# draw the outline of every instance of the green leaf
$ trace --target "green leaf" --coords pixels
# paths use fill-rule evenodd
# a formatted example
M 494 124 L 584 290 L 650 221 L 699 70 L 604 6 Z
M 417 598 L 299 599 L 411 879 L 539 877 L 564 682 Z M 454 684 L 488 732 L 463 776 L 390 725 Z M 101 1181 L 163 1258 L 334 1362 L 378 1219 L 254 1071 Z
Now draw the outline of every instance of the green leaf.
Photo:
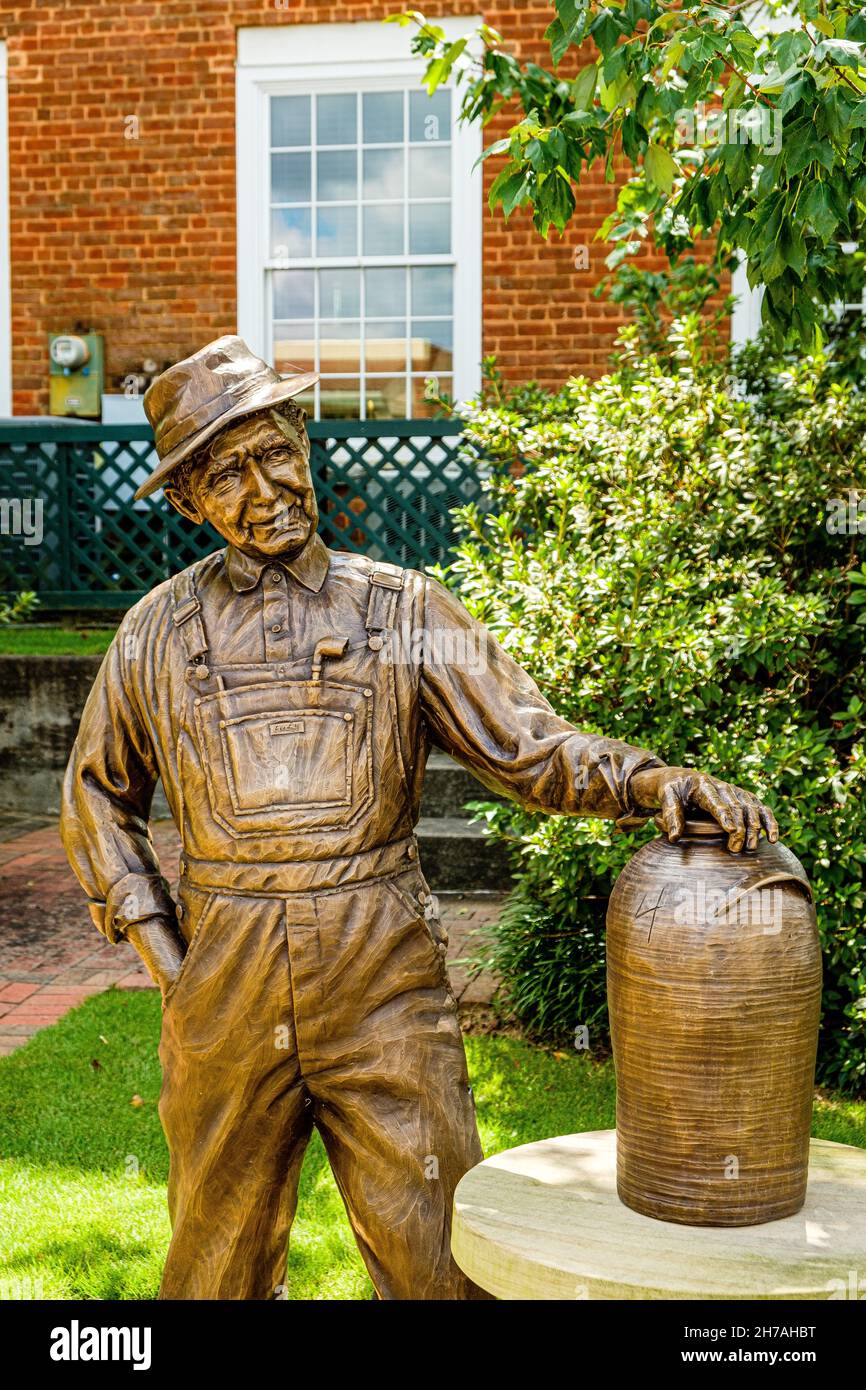
M 782 226 L 779 242 L 779 248 L 785 263 L 800 279 L 803 275 L 806 261 L 805 247 L 802 235 L 797 227 L 792 226 L 791 221 L 785 221 Z
M 494 181 L 489 191 L 488 200 L 491 211 L 495 208 L 496 204 L 501 202 L 505 216 L 508 217 L 521 200 L 527 188 L 525 176 L 522 169 L 513 170 L 509 165 Z
M 546 149 L 546 138 L 541 135 L 530 139 L 527 143 L 524 151 L 525 157 L 536 172 L 542 172 L 550 166 L 551 161 Z
M 833 207 L 829 189 L 824 182 L 817 180 L 810 184 L 800 206 L 800 215 L 806 221 L 810 222 L 817 236 L 823 241 L 827 240 L 838 224 L 839 218 Z
M 661 69 L 661 78 L 665 82 L 672 71 L 679 63 L 685 51 L 685 46 L 681 39 L 675 38 L 668 43 L 664 50 L 664 59 Z
M 768 285 L 784 272 L 786 261 L 778 242 L 771 242 L 765 246 L 760 257 L 760 269 L 763 280 Z
M 436 58 L 429 64 L 424 77 L 424 85 L 429 95 L 432 96 L 442 81 L 447 80 L 447 67 L 444 58 Z
M 570 40 L 557 16 L 550 24 L 546 30 L 544 36 L 550 47 L 554 66 L 558 65 L 570 47 Z
M 655 143 L 649 143 L 645 157 L 645 165 L 647 173 L 653 185 L 666 193 L 670 193 L 679 170 L 677 163 L 665 148 Z
M 815 141 L 814 130 L 811 126 L 799 131 L 795 134 L 787 133 L 783 146 L 783 157 L 788 178 L 793 178 L 809 166 L 815 158 Z
M 571 84 L 571 93 L 574 104 L 578 112 L 591 110 L 598 77 L 598 67 L 595 63 L 585 66 Z
M 543 209 L 544 215 L 562 232 L 574 209 L 574 199 L 569 180 L 557 172 L 546 177 L 541 187 L 539 202 Z
M 863 65 L 866 48 L 863 44 L 844 39 L 833 39 L 827 38 L 819 43 L 815 51 L 816 58 L 827 58 L 833 63 L 841 67 L 856 69 Z
M 561 125 L 569 132 L 581 132 L 590 127 L 596 125 L 596 121 L 595 117 L 591 112 L 585 111 L 579 111 L 575 112 L 571 112 L 562 119 Z
M 548 149 L 558 165 L 564 164 L 567 159 L 567 142 L 562 130 L 558 128 L 554 128 L 550 130 L 548 138 Z

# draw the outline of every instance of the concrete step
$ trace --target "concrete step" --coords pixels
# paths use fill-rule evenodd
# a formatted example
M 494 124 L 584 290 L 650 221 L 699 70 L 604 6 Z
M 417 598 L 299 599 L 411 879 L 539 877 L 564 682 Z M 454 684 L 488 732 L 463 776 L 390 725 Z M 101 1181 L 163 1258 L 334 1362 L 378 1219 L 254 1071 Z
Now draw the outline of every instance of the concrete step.
M 421 805 L 421 815 L 427 817 L 464 817 L 466 803 L 472 801 L 500 799 L 450 757 L 442 752 L 434 751 L 428 759 Z
M 504 845 L 490 842 L 481 825 L 469 822 L 459 817 L 421 817 L 416 832 L 420 847 L 420 859 L 423 872 L 433 892 L 507 892 L 513 885 Z

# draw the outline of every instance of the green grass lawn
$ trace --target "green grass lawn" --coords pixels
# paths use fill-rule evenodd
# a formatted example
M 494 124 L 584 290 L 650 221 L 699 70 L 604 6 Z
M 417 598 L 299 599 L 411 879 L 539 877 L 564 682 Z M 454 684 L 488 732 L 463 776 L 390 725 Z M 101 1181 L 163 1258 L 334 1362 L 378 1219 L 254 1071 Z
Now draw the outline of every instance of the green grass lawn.
M 58 627 L 36 627 L 12 624 L 7 626 L 0 626 L 0 654 L 23 655 L 37 654 L 58 656 L 102 654 L 107 650 L 116 629 L 97 626 L 78 629 Z
M 0 1064 L 0 1281 L 30 1279 L 44 1298 L 146 1299 L 155 1297 L 169 1236 L 165 1197 L 168 1157 L 157 1113 L 160 1078 L 157 1050 L 161 1010 L 157 992 L 112 990 L 92 998 Z M 467 1049 L 483 1145 L 487 1154 L 535 1139 L 614 1125 L 614 1077 L 611 1063 L 598 1064 L 582 1054 L 556 1056 L 508 1037 L 469 1037 Z M 298 1215 L 292 1233 L 288 1279 L 292 1299 L 356 1299 L 368 1297 L 372 1289 L 357 1252 L 320 1140 L 314 1135 L 303 1167 Z M 866 1103 L 826 1099 L 815 1106 L 814 1135 L 866 1147 Z

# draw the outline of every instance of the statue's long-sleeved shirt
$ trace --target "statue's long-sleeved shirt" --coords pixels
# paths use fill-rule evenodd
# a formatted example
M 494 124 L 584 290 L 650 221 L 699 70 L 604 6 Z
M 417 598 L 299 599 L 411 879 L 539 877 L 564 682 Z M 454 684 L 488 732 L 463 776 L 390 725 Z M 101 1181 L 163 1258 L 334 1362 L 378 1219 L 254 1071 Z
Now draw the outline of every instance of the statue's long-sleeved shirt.
M 315 535 L 296 559 L 282 563 L 253 559 L 230 546 L 194 566 L 194 593 L 209 648 L 200 666 L 192 664 L 172 583 L 161 584 L 124 616 L 87 701 L 65 780 L 61 830 L 69 858 L 90 900 L 93 919 L 111 941 L 145 917 L 175 911 L 147 829 L 154 787 L 160 777 L 185 850 L 194 859 L 246 866 L 360 854 L 410 834 L 418 818 L 425 762 L 431 745 L 449 753 L 491 789 L 540 812 L 613 818 L 622 826 L 642 823 L 628 787 L 636 768 L 663 764 L 645 749 L 578 730 L 557 715 L 530 678 L 449 591 L 420 572 L 383 569 L 392 604 L 385 627 L 370 634 L 373 561 L 327 549 Z M 262 770 L 274 766 L 278 791 L 269 791 Z M 340 793 L 329 790 L 337 766 Z

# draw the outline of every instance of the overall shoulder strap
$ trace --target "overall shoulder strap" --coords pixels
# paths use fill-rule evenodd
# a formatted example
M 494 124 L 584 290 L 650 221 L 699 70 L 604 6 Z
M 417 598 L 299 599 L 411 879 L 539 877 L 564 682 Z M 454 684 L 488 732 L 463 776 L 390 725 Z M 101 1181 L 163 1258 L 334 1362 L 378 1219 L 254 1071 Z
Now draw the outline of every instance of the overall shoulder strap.
M 195 589 L 194 566 L 172 577 L 171 590 L 173 609 L 173 621 L 180 632 L 190 661 L 194 663 L 203 661 L 208 649 L 207 640 L 201 614 L 201 605 Z
M 397 602 L 404 583 L 405 570 L 395 565 L 383 562 L 373 562 L 369 575 L 369 597 L 365 625 L 367 631 L 378 638 L 392 628 Z

